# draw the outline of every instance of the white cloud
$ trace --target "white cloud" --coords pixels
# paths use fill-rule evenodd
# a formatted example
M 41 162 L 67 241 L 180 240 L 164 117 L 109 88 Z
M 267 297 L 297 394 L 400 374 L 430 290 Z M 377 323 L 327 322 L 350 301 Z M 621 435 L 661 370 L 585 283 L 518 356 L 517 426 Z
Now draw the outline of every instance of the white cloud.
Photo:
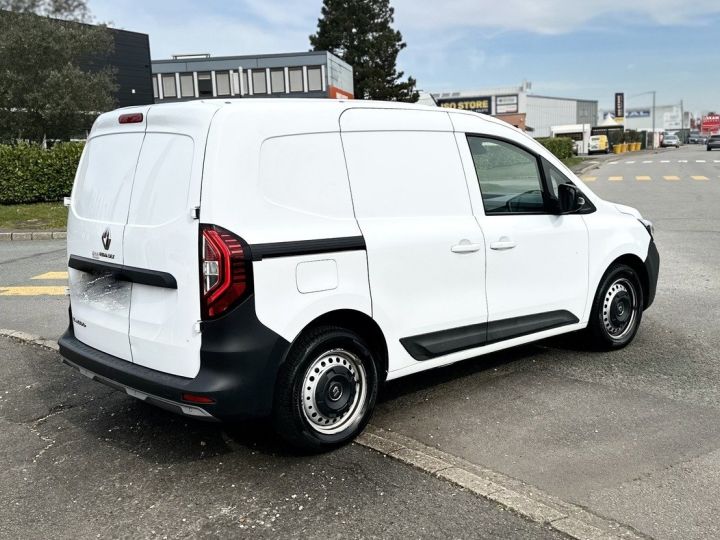
M 720 3 L 716 0 L 636 0 L 631 4 L 614 2 L 607 0 L 502 0 L 445 0 L 441 3 L 434 0 L 393 0 L 398 28 L 432 29 L 437 30 L 456 28 L 481 28 L 524 31 L 543 34 L 555 34 L 574 31 L 592 24 L 593 20 L 603 17 L 616 18 L 618 22 L 635 23 L 652 23 L 666 25 L 685 24 L 702 24 L 704 16 L 720 13 Z

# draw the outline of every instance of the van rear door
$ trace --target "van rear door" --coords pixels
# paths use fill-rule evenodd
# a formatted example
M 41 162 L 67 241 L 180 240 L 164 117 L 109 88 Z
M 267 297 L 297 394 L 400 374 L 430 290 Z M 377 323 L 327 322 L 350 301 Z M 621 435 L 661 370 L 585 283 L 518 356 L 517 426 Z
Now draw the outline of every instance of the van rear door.
M 145 119 L 149 106 L 102 115 L 96 122 L 85 148 L 77 172 L 68 219 L 68 233 L 69 279 L 74 332 L 77 338 L 88 345 L 128 361 L 132 359 L 127 335 L 130 306 L 131 284 L 117 279 L 109 269 L 121 267 L 124 263 L 123 238 L 131 196 L 134 175 L 145 132 Z M 121 116 L 134 122 L 121 124 Z M 129 114 L 141 115 L 133 118 Z
M 149 112 L 145 137 L 138 161 L 124 235 L 124 265 L 155 273 L 157 278 L 132 285 L 129 318 L 129 341 L 134 363 L 163 372 L 185 377 L 194 377 L 200 368 L 200 295 L 198 219 L 204 150 L 209 124 L 218 106 L 200 103 L 156 106 Z

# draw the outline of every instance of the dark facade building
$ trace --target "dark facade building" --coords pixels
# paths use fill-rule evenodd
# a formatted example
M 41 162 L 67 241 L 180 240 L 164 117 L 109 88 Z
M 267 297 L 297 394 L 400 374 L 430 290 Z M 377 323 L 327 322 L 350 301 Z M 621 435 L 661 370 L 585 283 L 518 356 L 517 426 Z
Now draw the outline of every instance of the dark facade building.
M 114 43 L 114 51 L 105 62 L 116 69 L 115 77 L 118 87 L 115 97 L 117 107 L 151 104 L 154 102 L 153 95 L 152 77 L 149 38 L 147 34 L 115 29 L 109 29 L 112 35 Z

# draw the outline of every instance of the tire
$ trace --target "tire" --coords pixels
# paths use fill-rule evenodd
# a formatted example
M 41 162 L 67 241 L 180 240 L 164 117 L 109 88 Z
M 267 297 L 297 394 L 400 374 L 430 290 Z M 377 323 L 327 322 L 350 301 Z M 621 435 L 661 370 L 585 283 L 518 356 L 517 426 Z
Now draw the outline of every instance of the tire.
M 369 420 L 377 398 L 378 379 L 375 355 L 362 337 L 350 330 L 333 326 L 321 326 L 310 331 L 294 344 L 278 376 L 273 413 L 274 429 L 281 438 L 297 451 L 317 453 L 331 450 L 349 442 L 362 431 Z
M 601 281 L 594 299 L 587 329 L 587 334 L 593 347 L 599 350 L 611 350 L 623 348 L 633 340 L 639 327 L 642 317 L 644 301 L 642 288 L 640 280 L 635 270 L 629 266 L 622 264 L 617 264 L 608 269 Z

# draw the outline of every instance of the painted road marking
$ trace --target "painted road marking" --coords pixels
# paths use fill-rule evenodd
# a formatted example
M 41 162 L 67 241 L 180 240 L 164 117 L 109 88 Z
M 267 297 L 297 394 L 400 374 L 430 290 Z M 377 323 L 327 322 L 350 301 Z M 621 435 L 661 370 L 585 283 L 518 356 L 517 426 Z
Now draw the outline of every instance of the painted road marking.
M 651 179 L 651 177 L 649 176 L 637 176 L 635 177 L 637 181 L 650 181 Z
M 708 180 L 708 177 L 700 175 L 696 175 L 698 176 L 691 176 L 691 177 L 693 180 L 704 181 Z
M 619 163 L 619 161 L 612 161 L 614 162 L 609 162 L 608 165 L 615 165 Z
M 644 164 L 654 163 L 653 162 L 653 160 L 646 160 L 641 162 Z
M 35 276 L 30 279 L 34 280 L 68 280 L 68 272 L 64 271 L 59 272 L 55 272 L 51 271 L 52 272 L 47 272 L 43 274 Z
M 670 160 L 662 160 L 659 162 L 664 163 L 670 163 Z
M 607 179 L 610 181 L 621 181 L 623 180 L 623 176 L 611 176 Z
M 627 161 L 624 163 L 629 164 L 633 164 L 637 162 L 633 161 Z
M 720 163 L 720 160 L 713 160 L 714 163 Z
M 594 176 L 583 176 L 582 179 L 583 181 L 588 182 L 592 182 L 596 180 L 598 178 Z
M 678 160 L 678 163 L 686 163 L 689 161 L 687 160 Z
M 706 160 L 696 160 L 696 163 L 706 163 Z
M 678 181 L 681 179 L 677 176 L 672 176 L 663 176 L 664 180 L 671 181 Z
M 0 287 L 0 296 L 38 296 L 49 295 L 64 296 L 66 293 L 66 286 L 17 286 L 15 287 Z

